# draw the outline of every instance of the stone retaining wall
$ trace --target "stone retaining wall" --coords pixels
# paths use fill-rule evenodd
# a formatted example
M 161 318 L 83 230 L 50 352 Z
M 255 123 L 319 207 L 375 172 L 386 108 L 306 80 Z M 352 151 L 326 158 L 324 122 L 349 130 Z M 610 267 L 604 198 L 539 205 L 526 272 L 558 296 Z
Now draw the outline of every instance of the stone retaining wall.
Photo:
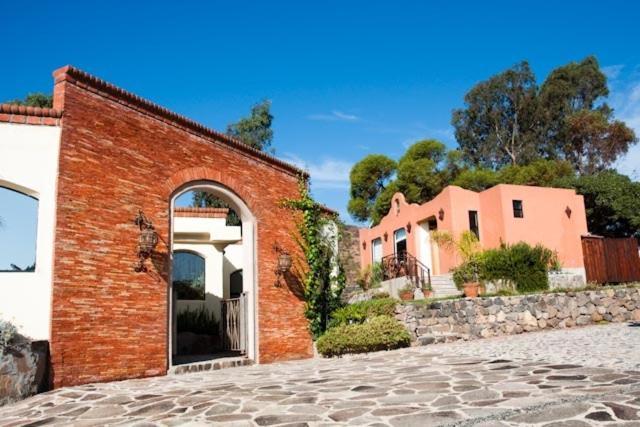
M 415 340 L 422 344 L 453 341 L 461 339 L 466 340 L 496 336 L 518 334 L 523 332 L 588 325 L 604 321 L 611 322 L 640 321 L 640 288 L 621 288 L 588 291 L 506 297 L 493 297 L 470 299 L 447 300 L 428 304 L 416 304 L 398 305 L 396 309 L 396 318 L 405 324 Z
M 0 406 L 20 400 L 48 389 L 48 377 L 47 373 L 48 361 L 48 350 L 49 346 L 47 341 L 36 341 L 23 343 L 7 348 L 0 348 Z

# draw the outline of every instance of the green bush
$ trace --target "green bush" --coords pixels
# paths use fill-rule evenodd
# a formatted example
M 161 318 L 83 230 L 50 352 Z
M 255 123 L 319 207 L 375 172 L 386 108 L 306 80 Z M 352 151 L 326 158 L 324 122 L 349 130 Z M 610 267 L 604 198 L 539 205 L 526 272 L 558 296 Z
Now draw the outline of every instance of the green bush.
M 410 335 L 406 329 L 395 319 L 389 316 L 378 316 L 372 318 L 366 322 L 361 324 L 344 324 L 331 328 L 317 340 L 317 348 L 319 353 L 326 357 L 337 356 L 350 353 L 361 353 L 406 347 L 410 345 Z
M 499 248 L 485 251 L 482 255 L 482 261 L 480 265 L 480 276 L 482 280 L 493 281 L 502 280 L 513 286 L 520 293 L 532 292 L 545 290 L 549 289 L 548 276 L 549 270 L 556 267 L 557 259 L 552 251 L 540 245 L 533 247 L 523 242 L 512 245 L 503 245 Z
M 379 298 L 347 305 L 334 311 L 331 315 L 330 327 L 338 326 L 343 324 L 362 323 L 366 320 L 376 316 L 384 315 L 393 316 L 398 302 L 394 299 L 388 298 Z
M 203 305 L 197 309 L 193 310 L 189 309 L 178 313 L 177 318 L 177 328 L 178 332 L 191 332 L 196 334 L 219 335 L 219 323 L 214 314 L 206 309 L 207 308 Z

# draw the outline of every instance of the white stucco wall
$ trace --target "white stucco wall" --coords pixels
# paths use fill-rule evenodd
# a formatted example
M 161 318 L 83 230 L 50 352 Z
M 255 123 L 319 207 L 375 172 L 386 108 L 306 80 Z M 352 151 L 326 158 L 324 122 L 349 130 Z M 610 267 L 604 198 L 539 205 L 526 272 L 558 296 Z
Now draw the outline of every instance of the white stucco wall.
M 53 251 L 56 207 L 56 189 L 60 140 L 60 127 L 0 123 L 0 185 L 30 194 L 38 199 L 38 215 L 35 272 L 9 273 L 0 273 L 0 318 L 14 322 L 21 333 L 34 339 L 49 339 L 50 332 Z M 0 217 L 4 207 L 0 206 Z

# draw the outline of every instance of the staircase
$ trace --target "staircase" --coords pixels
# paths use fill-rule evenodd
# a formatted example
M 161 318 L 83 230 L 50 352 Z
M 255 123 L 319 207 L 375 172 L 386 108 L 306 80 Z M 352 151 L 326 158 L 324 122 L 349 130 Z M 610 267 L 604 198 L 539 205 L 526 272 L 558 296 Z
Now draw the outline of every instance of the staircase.
M 461 293 L 456 287 L 453 281 L 451 274 L 445 274 L 443 275 L 431 276 L 431 285 L 434 297 L 437 298 L 456 296 L 460 295 Z

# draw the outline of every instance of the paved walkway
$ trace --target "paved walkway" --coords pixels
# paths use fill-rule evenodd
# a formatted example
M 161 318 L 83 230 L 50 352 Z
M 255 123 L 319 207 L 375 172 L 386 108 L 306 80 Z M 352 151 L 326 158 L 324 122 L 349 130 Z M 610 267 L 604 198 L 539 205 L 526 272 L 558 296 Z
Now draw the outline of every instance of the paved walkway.
M 0 425 L 79 425 L 207 425 L 217 423 L 228 425 L 382 425 L 403 426 L 466 425 L 496 426 L 529 424 L 549 426 L 640 425 L 640 327 L 619 324 L 529 334 L 464 343 L 445 344 L 329 360 L 324 359 L 237 368 L 220 371 L 91 385 L 61 389 L 0 409 Z

